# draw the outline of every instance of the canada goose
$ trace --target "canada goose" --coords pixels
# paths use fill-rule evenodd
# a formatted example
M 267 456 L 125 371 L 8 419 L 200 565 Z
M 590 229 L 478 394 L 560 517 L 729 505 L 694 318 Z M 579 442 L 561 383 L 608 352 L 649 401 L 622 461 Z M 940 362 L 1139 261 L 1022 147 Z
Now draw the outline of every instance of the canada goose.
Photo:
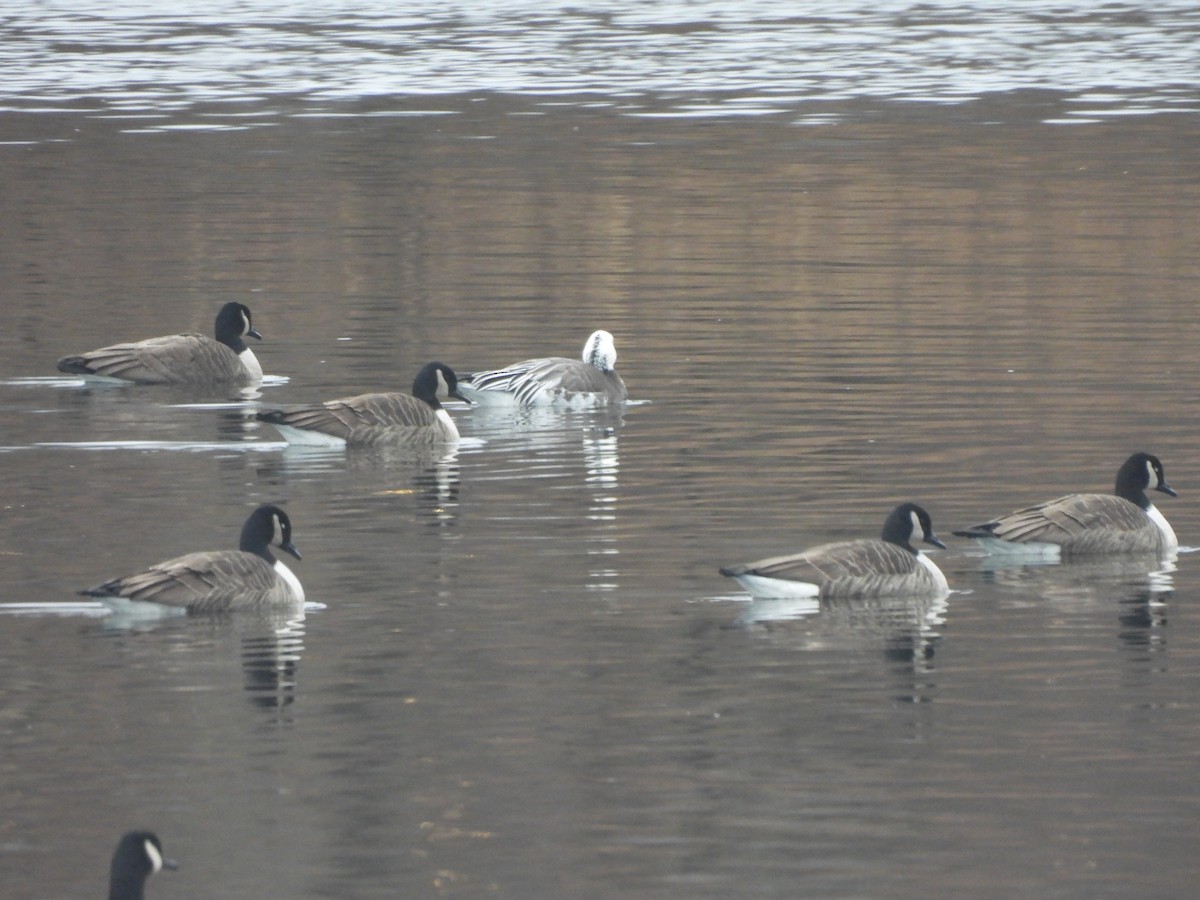
M 121 838 L 111 860 L 109 887 L 109 900 L 141 900 L 144 895 L 144 887 L 147 877 L 164 869 L 177 869 L 177 862 L 164 856 L 161 841 L 152 831 L 130 831 Z
M 1013 553 L 1038 554 L 1050 559 L 1073 555 L 1148 552 L 1163 553 L 1177 548 L 1178 541 L 1172 527 L 1147 497 L 1146 490 L 1151 488 L 1173 497 L 1177 495 L 1167 482 L 1160 459 L 1150 454 L 1139 452 L 1130 456 L 1118 470 L 1114 494 L 1071 494 L 953 532 L 959 536 L 975 539 L 990 553 Z
M 432 362 L 421 369 L 413 382 L 411 395 L 396 392 L 366 394 L 328 401 L 318 405 L 262 411 L 255 417 L 275 426 L 290 444 L 335 447 L 350 445 L 414 445 L 425 446 L 459 441 L 459 433 L 452 419 L 437 398 L 439 390 L 451 397 L 469 402 L 458 390 L 459 382 L 453 370 L 442 363 Z
M 275 505 L 262 505 L 247 518 L 243 527 L 238 550 L 201 551 L 187 554 L 155 565 L 143 572 L 112 580 L 79 593 L 95 597 L 118 613 L 148 613 L 157 608 L 172 608 L 194 613 L 221 613 L 233 611 L 261 611 L 294 607 L 304 602 L 304 591 L 297 577 L 269 551 L 276 529 L 279 533 L 278 547 L 297 559 L 302 558 L 291 540 L 291 523 L 286 513 Z
M 864 539 L 820 545 L 798 554 L 777 557 L 720 569 L 722 574 L 734 578 L 756 598 L 794 598 L 817 597 L 824 599 L 853 598 L 863 599 L 900 596 L 932 598 L 945 596 L 949 591 L 946 579 L 936 564 L 911 544 L 912 536 L 919 535 L 927 543 L 940 548 L 946 546 L 934 535 L 930 515 L 917 504 L 909 502 L 897 506 L 886 518 L 880 539 Z
M 499 370 L 472 373 L 462 377 L 461 388 L 470 399 L 482 405 L 516 405 L 524 407 L 554 405 L 576 408 L 587 408 L 624 402 L 627 398 L 627 390 L 621 378 L 614 370 L 617 358 L 613 335 L 600 329 L 591 335 L 584 346 L 582 360 L 557 357 L 530 359 Z
M 158 337 L 131 343 L 123 343 L 60 359 L 56 365 L 60 371 L 94 380 L 151 384 L 178 384 L 257 383 L 262 380 L 262 368 L 242 338 L 249 337 L 262 340 L 261 334 L 253 328 L 250 310 L 242 303 L 228 302 L 217 313 L 214 328 L 216 340 L 193 332 Z

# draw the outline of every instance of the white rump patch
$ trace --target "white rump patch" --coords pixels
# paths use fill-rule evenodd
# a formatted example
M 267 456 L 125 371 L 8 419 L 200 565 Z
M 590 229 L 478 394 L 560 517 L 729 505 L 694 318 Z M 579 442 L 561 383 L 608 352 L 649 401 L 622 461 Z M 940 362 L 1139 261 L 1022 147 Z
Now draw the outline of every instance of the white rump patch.
M 96 597 L 97 601 L 107 608 L 116 620 L 130 623 L 147 622 L 186 615 L 187 610 L 183 607 L 170 606 L 163 604 L 120 597 Z
M 979 546 L 991 555 L 1008 558 L 1015 561 L 1023 559 L 1033 562 L 1052 562 L 1061 560 L 1062 547 L 1056 544 L 1041 542 L 1024 543 L 1008 541 L 990 537 L 981 537 L 976 540 Z
M 814 598 L 819 596 L 819 586 L 815 584 L 806 582 L 772 578 L 750 574 L 734 575 L 734 579 L 756 598 L 779 599 L 797 599 Z
M 274 423 L 268 423 L 278 430 L 282 437 L 290 444 L 300 446 L 325 448 L 330 449 L 344 449 L 346 445 L 345 439 L 321 432 L 296 428 L 289 425 Z

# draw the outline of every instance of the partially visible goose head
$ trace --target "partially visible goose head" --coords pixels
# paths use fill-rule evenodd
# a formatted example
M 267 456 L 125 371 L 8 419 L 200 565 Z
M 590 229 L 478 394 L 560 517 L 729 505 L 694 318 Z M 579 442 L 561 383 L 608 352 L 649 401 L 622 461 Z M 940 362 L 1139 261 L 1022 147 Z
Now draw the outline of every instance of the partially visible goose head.
M 109 887 L 109 900 L 141 900 L 144 896 L 144 885 L 148 877 L 164 869 L 177 869 L 177 863 L 164 855 L 162 845 L 158 837 L 151 831 L 130 831 L 121 838 L 111 859 Z
M 614 372 L 617 359 L 617 353 L 614 339 L 612 334 L 604 330 L 596 330 L 588 339 L 584 346 L 582 357 L 582 361 L 606 373 Z
M 119 617 L 134 620 L 188 612 L 201 614 L 293 610 L 303 605 L 305 594 L 299 580 L 291 570 L 270 551 L 273 546 L 298 559 L 302 558 L 292 539 L 292 525 L 286 512 L 277 506 L 264 504 L 253 511 L 243 524 L 238 550 L 198 551 L 158 563 L 141 572 L 111 580 L 81 593 L 98 599 Z
M 889 597 L 943 598 L 949 591 L 946 579 L 935 563 L 913 545 L 914 538 L 943 549 L 944 545 L 934 533 L 931 518 L 924 508 L 910 501 L 896 506 L 885 519 L 880 539 L 863 539 L 823 544 L 799 553 L 769 558 L 721 569 L 721 574 L 734 578 L 755 597 L 775 599 L 869 599 Z

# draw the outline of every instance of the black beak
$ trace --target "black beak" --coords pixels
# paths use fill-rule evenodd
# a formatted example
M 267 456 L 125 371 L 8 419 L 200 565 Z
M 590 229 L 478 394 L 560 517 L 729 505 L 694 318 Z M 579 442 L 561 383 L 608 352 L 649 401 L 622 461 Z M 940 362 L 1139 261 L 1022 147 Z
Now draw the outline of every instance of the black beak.
M 162 857 L 161 864 L 163 869 L 172 870 L 177 870 L 179 866 L 178 862 L 173 859 L 166 857 Z
M 283 542 L 279 545 L 282 550 L 293 556 L 297 560 L 303 559 L 300 553 L 293 543 L 290 540 L 286 542 Z
M 1164 481 L 1157 486 L 1156 490 L 1164 493 L 1172 497 L 1178 497 L 1177 492 L 1168 484 Z
M 923 538 L 926 543 L 945 550 L 947 546 L 932 533 L 927 533 Z
M 448 396 L 459 400 L 470 406 L 474 406 L 475 402 L 460 393 L 459 393 L 457 389 L 448 393 Z
M 254 338 L 261 341 L 263 337 L 256 329 L 252 328 L 247 331 L 245 336 Z

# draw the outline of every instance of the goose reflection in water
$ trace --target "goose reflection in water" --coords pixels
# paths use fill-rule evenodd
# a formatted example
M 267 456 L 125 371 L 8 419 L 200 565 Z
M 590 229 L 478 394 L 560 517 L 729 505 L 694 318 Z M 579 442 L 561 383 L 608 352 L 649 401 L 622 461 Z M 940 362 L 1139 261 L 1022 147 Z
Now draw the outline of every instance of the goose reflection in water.
M 1152 594 L 1170 594 L 1174 588 L 1174 573 L 1177 567 L 1177 554 L 1172 552 L 1160 557 L 1155 554 L 1145 554 L 1046 562 L 1019 558 L 985 557 L 980 571 L 983 580 L 999 586 L 1034 593 L 1065 608 L 1071 604 L 1090 604 L 1130 590 Z
M 827 651 L 833 649 L 872 654 L 881 650 L 884 659 L 902 683 L 897 686 L 895 698 L 898 702 L 925 703 L 931 701 L 936 685 L 933 679 L 935 651 L 942 638 L 949 598 L 889 597 L 865 599 L 824 599 L 812 598 L 756 599 L 750 601 L 735 623 L 738 628 L 759 627 L 775 640 L 785 640 L 806 651 Z M 801 623 L 802 628 L 790 628 L 788 623 Z
M 292 705 L 296 696 L 298 666 L 303 652 L 305 631 L 304 618 L 300 616 L 274 622 L 260 621 L 258 629 L 243 629 L 240 638 L 243 674 L 247 696 L 251 705 L 262 710 L 279 713 Z

